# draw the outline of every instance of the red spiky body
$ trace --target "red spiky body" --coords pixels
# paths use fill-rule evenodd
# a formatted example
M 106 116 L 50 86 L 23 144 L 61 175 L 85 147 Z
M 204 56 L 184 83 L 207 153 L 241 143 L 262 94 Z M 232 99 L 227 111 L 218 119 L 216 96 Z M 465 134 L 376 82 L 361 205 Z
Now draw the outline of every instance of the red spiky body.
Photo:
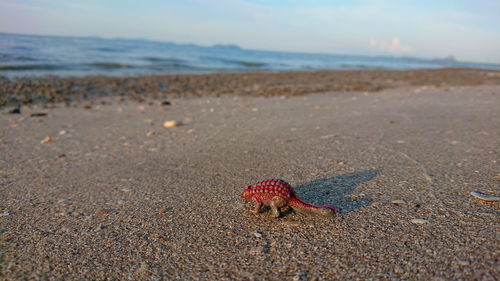
M 280 217 L 280 208 L 286 207 L 290 207 L 299 212 L 316 213 L 325 216 L 333 216 L 337 211 L 334 207 L 326 205 L 317 207 L 306 203 L 296 196 L 295 192 L 291 185 L 281 179 L 268 179 L 249 186 L 245 188 L 241 196 L 241 199 L 255 203 L 251 211 L 255 213 L 259 213 L 262 206 L 270 206 L 272 211 L 272 217 Z

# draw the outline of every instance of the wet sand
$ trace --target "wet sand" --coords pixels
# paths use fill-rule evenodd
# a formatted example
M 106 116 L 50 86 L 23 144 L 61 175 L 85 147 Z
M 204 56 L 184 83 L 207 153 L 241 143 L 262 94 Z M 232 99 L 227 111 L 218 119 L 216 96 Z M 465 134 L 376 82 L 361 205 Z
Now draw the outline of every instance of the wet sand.
M 500 85 L 484 83 L 477 86 L 448 85 L 432 86 L 395 85 L 377 92 L 335 91 L 303 96 L 284 97 L 279 95 L 269 97 L 226 95 L 219 97 L 208 96 L 170 97 L 171 106 L 163 106 L 155 99 L 147 103 L 112 96 L 98 99 L 90 107 L 83 103 L 22 106 L 21 114 L 8 114 L 5 107 L 0 113 L 0 171 L 2 227 L 2 276 L 9 280 L 320 280 L 387 279 L 412 280 L 493 280 L 498 276 L 498 204 L 475 201 L 468 193 L 477 189 L 498 195 L 499 101 Z M 314 204 L 332 204 L 343 211 L 334 219 L 289 212 L 277 220 L 267 212 L 254 216 L 239 199 L 240 192 L 249 184 L 271 177 L 283 178 L 292 184 L 303 199 Z M 165 120 L 178 120 L 183 126 L 166 129 L 162 125 Z M 42 112 L 47 116 L 30 116 Z M 49 135 L 52 140 L 41 143 Z
M 481 69 L 451 69 L 428 69 L 403 71 L 387 70 L 343 71 L 276 72 L 214 73 L 216 74 L 119 77 L 96 76 L 76 78 L 61 78 L 53 76 L 37 78 L 17 78 L 9 79 L 0 77 L 0 98 L 0 106 L 39 103 L 70 103 L 81 101 L 92 101 L 98 97 L 118 96 L 135 100 L 141 102 L 169 98 L 211 96 L 233 95 L 242 96 L 297 96 L 314 93 L 331 92 L 373 92 L 403 86 L 421 86 L 444 87 L 451 86 L 500 85 L 500 71 Z

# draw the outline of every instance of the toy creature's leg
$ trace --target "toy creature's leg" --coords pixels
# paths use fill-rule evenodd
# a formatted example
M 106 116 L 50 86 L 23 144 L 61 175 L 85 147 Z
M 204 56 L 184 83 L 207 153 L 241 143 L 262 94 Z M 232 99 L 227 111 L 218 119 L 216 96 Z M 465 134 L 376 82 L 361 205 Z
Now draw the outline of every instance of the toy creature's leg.
M 259 213 L 262 206 L 263 205 L 262 202 L 258 201 L 256 198 L 252 198 L 253 203 L 254 201 L 254 205 L 251 209 L 251 212 L 254 213 Z
M 285 201 L 280 197 L 274 197 L 272 200 L 270 205 L 272 213 L 271 216 L 275 218 L 281 217 L 280 216 L 281 214 L 279 209 L 285 205 Z

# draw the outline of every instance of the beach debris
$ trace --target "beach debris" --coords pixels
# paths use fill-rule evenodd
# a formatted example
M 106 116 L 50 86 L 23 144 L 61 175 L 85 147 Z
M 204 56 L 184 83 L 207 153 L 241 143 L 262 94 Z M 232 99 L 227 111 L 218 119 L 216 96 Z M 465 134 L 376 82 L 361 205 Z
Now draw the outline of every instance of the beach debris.
M 258 232 L 254 232 L 253 235 L 257 238 L 261 238 L 262 237 L 262 233 Z
M 481 191 L 477 190 L 470 192 L 470 194 L 475 198 L 483 201 L 490 202 L 496 202 L 500 201 L 500 197 L 499 196 L 495 196 L 489 195 Z
M 50 136 L 45 137 L 43 140 L 40 141 L 41 144 L 45 144 L 50 142 L 52 141 L 52 137 Z
M 411 222 L 415 224 L 421 225 L 423 224 L 427 224 L 428 222 L 427 220 L 423 219 L 415 218 L 417 219 L 412 219 Z
M 407 203 L 403 200 L 395 200 L 391 201 L 392 204 L 400 206 L 403 205 L 404 205 Z
M 1 213 L 0 212 L 0 217 L 7 216 L 11 215 L 12 214 L 8 211 L 6 211 Z
M 16 107 L 8 111 L 9 114 L 21 114 L 21 110 L 20 107 Z
M 163 125 L 164 128 L 171 128 L 180 126 L 181 124 L 180 122 L 173 120 L 168 120 L 164 122 Z
M 281 214 L 280 209 L 286 207 L 290 207 L 299 212 L 319 214 L 320 215 L 329 217 L 339 212 L 337 209 L 329 205 L 325 205 L 317 207 L 306 203 L 296 196 L 295 192 L 291 185 L 281 179 L 269 179 L 256 183 L 245 188 L 240 198 L 246 201 L 254 203 L 251 212 L 256 214 L 260 212 L 263 205 L 270 206 L 272 213 L 272 217 L 278 218 Z
M 47 116 L 47 113 L 40 112 L 38 113 L 34 113 L 30 114 L 30 117 L 42 117 Z
M 156 131 L 152 130 L 148 132 L 147 132 L 146 136 L 150 137 L 156 135 Z

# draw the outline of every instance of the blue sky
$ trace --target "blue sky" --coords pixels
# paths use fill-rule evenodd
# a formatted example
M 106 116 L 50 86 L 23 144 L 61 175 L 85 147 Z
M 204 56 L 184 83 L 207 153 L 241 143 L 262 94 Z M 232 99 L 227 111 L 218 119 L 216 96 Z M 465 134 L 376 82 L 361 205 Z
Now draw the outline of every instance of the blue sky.
M 396 1 L 368 0 L 217 0 L 123 0 L 0 0 L 0 32 L 28 34 L 138 38 L 205 45 L 222 44 L 236 44 L 249 49 L 372 55 L 412 56 L 432 58 L 453 55 L 459 60 L 492 63 L 500 63 L 500 0 L 400 0 Z

